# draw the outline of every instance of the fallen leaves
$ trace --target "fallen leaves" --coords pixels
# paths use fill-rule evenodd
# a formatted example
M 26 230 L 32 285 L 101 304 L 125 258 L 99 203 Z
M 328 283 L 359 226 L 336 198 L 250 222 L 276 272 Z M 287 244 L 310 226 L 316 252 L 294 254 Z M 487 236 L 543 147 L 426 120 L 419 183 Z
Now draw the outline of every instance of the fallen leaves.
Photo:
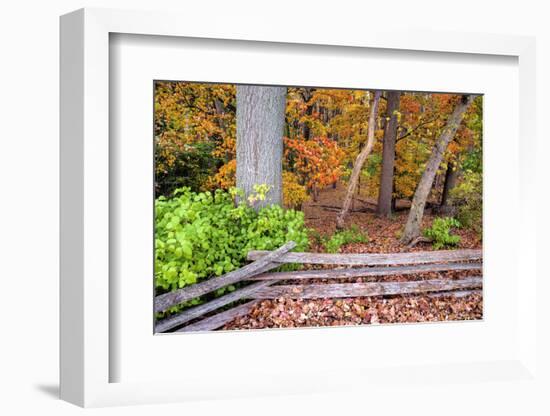
M 313 327 L 428 322 L 470 320 L 478 320 L 483 318 L 483 299 L 481 293 L 473 293 L 463 297 L 418 295 L 411 295 L 376 297 L 365 297 L 338 299 L 292 299 L 284 297 L 258 302 L 249 314 L 226 324 L 221 330 L 248 329 Z M 339 252 L 348 253 L 383 253 L 432 250 L 431 244 L 421 244 L 409 249 L 400 244 L 398 236 L 406 221 L 406 212 L 398 212 L 391 218 L 380 218 L 371 212 L 355 212 L 350 213 L 347 223 L 355 225 L 368 234 L 369 242 L 349 244 L 342 247 Z M 315 204 L 306 204 L 304 208 L 308 226 L 314 228 L 322 235 L 334 233 L 337 211 L 323 209 L 321 205 L 331 204 L 342 199 L 338 196 L 342 189 L 328 188 L 321 193 L 319 203 Z M 307 283 L 328 283 L 404 281 L 436 279 L 457 279 L 480 274 L 476 269 L 457 271 L 433 272 L 402 275 L 362 277 L 351 279 L 309 279 Z M 460 229 L 461 242 L 459 248 L 481 248 L 481 242 L 475 232 L 465 229 Z M 325 248 L 313 242 L 312 251 L 322 252 Z M 434 218 L 429 215 L 424 215 L 424 223 L 427 227 Z M 318 266 L 304 265 L 305 269 L 320 268 L 334 268 L 334 266 Z M 285 284 L 296 283 L 290 280 L 280 283 Z M 301 292 L 298 288 L 293 293 Z
M 297 300 L 282 297 L 275 300 L 266 300 L 259 302 L 249 315 L 238 318 L 224 326 L 222 330 L 237 329 L 281 328 L 334 326 L 372 324 L 427 322 L 483 319 L 482 296 L 476 293 L 462 298 L 443 297 L 433 298 L 426 296 L 396 296 L 387 298 L 377 297 L 353 298 L 341 299 Z

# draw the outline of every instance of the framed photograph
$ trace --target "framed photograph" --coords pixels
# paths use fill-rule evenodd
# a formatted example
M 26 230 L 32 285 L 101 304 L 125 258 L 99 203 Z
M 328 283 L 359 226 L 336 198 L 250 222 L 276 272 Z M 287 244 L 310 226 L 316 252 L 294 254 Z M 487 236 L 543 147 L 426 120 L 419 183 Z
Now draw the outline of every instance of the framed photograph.
M 225 23 L 209 29 L 174 14 L 85 9 L 61 17 L 61 397 L 82 407 L 341 391 L 368 391 L 369 399 L 381 404 L 390 391 L 410 392 L 411 384 L 440 384 L 442 403 L 473 386 L 495 400 L 503 388 L 533 392 L 542 387 L 536 363 L 536 217 L 530 212 L 535 164 L 535 46 L 532 38 L 500 35 L 405 32 L 398 28 L 345 30 L 330 36 L 319 30 L 244 26 L 238 35 Z
M 176 81 L 155 81 L 155 306 L 155 333 L 170 333 L 221 330 L 314 327 L 482 319 L 482 161 L 483 95 L 274 86 Z

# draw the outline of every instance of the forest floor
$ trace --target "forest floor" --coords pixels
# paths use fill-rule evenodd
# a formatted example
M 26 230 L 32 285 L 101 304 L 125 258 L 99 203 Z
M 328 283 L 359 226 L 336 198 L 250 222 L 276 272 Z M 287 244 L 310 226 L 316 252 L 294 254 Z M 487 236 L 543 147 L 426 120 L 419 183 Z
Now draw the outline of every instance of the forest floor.
M 343 253 L 383 253 L 413 251 L 423 251 L 432 250 L 432 245 L 428 243 L 420 243 L 410 250 L 399 242 L 400 234 L 406 224 L 410 202 L 399 200 L 397 204 L 397 211 L 389 218 L 380 218 L 375 212 L 376 200 L 360 194 L 354 201 L 353 209 L 346 219 L 346 226 L 355 226 L 368 235 L 369 242 L 364 244 L 351 244 L 343 248 Z M 307 201 L 303 207 L 307 226 L 316 230 L 323 235 L 330 235 L 336 231 L 336 217 L 339 211 L 346 192 L 345 186 L 339 183 L 335 190 L 331 187 L 321 191 L 317 201 Z M 454 230 L 453 233 L 462 237 L 457 249 L 476 248 L 481 248 L 481 241 L 476 232 L 466 228 Z M 422 228 L 429 227 L 436 216 L 427 211 L 424 216 Z M 313 246 L 312 249 L 322 251 L 322 247 Z
M 259 301 L 248 315 L 236 319 L 226 324 L 221 330 L 355 325 L 366 324 L 402 323 L 483 319 L 483 303 L 482 294 L 472 293 L 462 297 L 419 295 L 412 295 L 373 297 L 363 297 L 340 299 L 299 299 L 295 300 L 283 297 L 277 299 Z M 428 243 L 421 243 L 412 248 L 408 248 L 399 242 L 400 233 L 403 229 L 407 219 L 408 209 L 406 201 L 398 201 L 396 213 L 390 218 L 379 218 L 374 211 L 376 201 L 364 195 L 358 195 L 352 211 L 345 222 L 347 226 L 355 226 L 368 236 L 369 242 L 347 244 L 340 248 L 340 253 L 382 253 L 432 250 L 432 245 Z M 339 184 L 335 190 L 331 187 L 321 191 L 317 201 L 309 201 L 303 205 L 307 226 L 316 230 L 322 235 L 332 235 L 336 229 L 336 217 L 345 195 L 345 187 Z M 433 272 L 406 275 L 383 276 L 338 280 L 331 279 L 330 283 L 398 281 L 436 279 L 455 279 L 478 274 L 478 271 Z M 461 249 L 482 247 L 482 241 L 474 231 L 467 229 L 458 229 L 454 233 L 461 236 L 461 240 L 457 248 Z M 428 212 L 423 218 L 423 227 L 429 227 L 435 216 Z M 322 252 L 324 248 L 313 240 L 310 251 Z M 310 283 L 328 283 L 327 279 L 310 279 Z

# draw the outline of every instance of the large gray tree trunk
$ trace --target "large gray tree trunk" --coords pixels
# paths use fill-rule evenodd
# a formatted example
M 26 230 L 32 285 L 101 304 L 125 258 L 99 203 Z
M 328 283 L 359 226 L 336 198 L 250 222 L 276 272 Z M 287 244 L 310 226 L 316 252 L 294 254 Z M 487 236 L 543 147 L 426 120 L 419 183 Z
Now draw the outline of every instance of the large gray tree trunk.
M 236 158 L 237 162 L 236 175 L 236 186 L 244 191 L 246 197 L 255 193 L 254 185 L 266 184 L 271 188 L 266 199 L 255 203 L 256 208 L 273 204 L 282 205 L 282 171 L 283 137 L 285 118 L 286 95 L 287 91 L 286 87 L 248 86 L 238 85 L 236 94 L 237 102 L 237 145 Z
M 474 95 L 463 95 L 460 101 L 456 106 L 448 119 L 445 127 L 440 135 L 437 139 L 420 181 L 416 189 L 403 235 L 400 241 L 404 244 L 408 244 L 420 235 L 420 231 L 425 205 L 431 189 L 435 176 L 449 143 L 453 138 L 460 125 L 466 111 L 469 106 L 474 99 Z
M 391 215 L 392 205 L 393 181 L 394 174 L 395 154 L 396 139 L 398 124 L 397 113 L 399 110 L 401 93 L 398 91 L 389 91 L 387 97 L 387 116 L 389 119 L 385 127 L 383 142 L 383 150 L 381 175 L 377 211 L 380 216 L 387 216 Z
M 337 221 L 337 228 L 340 229 L 344 228 L 345 219 L 348 214 L 352 201 L 355 190 L 357 186 L 362 168 L 374 145 L 374 134 L 376 127 L 376 116 L 381 93 L 380 91 L 376 91 L 371 106 L 368 125 L 367 143 L 358 155 L 354 164 L 347 191 L 344 200 L 341 212 L 338 214 Z

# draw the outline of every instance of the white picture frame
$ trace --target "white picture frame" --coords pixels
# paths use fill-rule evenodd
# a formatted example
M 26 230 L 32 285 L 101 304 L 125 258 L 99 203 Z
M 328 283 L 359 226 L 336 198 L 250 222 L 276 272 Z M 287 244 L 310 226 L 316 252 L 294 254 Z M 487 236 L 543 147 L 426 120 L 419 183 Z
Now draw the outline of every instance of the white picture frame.
M 490 384 L 505 380 L 511 389 L 527 389 L 537 391 L 543 387 L 542 375 L 537 371 L 536 296 L 537 276 L 536 263 L 536 217 L 527 209 L 533 202 L 536 154 L 534 146 L 519 146 L 518 211 L 520 215 L 515 252 L 517 259 L 512 267 L 522 271 L 522 279 L 517 281 L 514 315 L 517 327 L 516 344 L 506 356 L 494 361 L 484 359 L 467 362 L 414 363 L 413 367 L 374 367 L 352 369 L 348 367 L 323 369 L 329 377 L 306 371 L 299 377 L 289 380 L 285 374 L 266 373 L 271 379 L 264 384 L 222 374 L 214 381 L 195 376 L 166 381 L 113 381 L 111 368 L 119 358 L 111 347 L 111 311 L 116 308 L 110 295 L 109 278 L 113 261 L 110 257 L 110 172 L 113 168 L 109 155 L 110 119 L 109 38 L 111 34 L 122 34 L 260 42 L 277 42 L 283 50 L 286 44 L 315 45 L 393 50 L 424 51 L 449 54 L 496 55 L 517 58 L 519 70 L 519 138 L 523 144 L 536 142 L 534 126 L 536 113 L 535 39 L 527 37 L 462 33 L 436 33 L 388 27 L 384 29 L 352 28 L 329 35 L 321 29 L 304 31 L 297 27 L 281 27 L 266 23 L 259 27 L 242 20 L 238 34 L 234 29 L 235 22 L 220 22 L 207 28 L 199 22 L 172 13 L 125 11 L 101 9 L 82 9 L 61 18 L 61 366 L 61 398 L 81 406 L 99 406 L 177 401 L 226 397 L 246 397 L 255 395 L 304 393 L 368 388 L 374 400 L 383 396 L 386 387 L 396 379 L 429 384 L 456 381 L 474 384 L 485 391 L 488 398 L 499 399 L 498 389 Z M 458 390 L 442 387 L 442 397 L 452 398 Z M 400 329 L 413 337 L 418 327 L 408 326 Z

